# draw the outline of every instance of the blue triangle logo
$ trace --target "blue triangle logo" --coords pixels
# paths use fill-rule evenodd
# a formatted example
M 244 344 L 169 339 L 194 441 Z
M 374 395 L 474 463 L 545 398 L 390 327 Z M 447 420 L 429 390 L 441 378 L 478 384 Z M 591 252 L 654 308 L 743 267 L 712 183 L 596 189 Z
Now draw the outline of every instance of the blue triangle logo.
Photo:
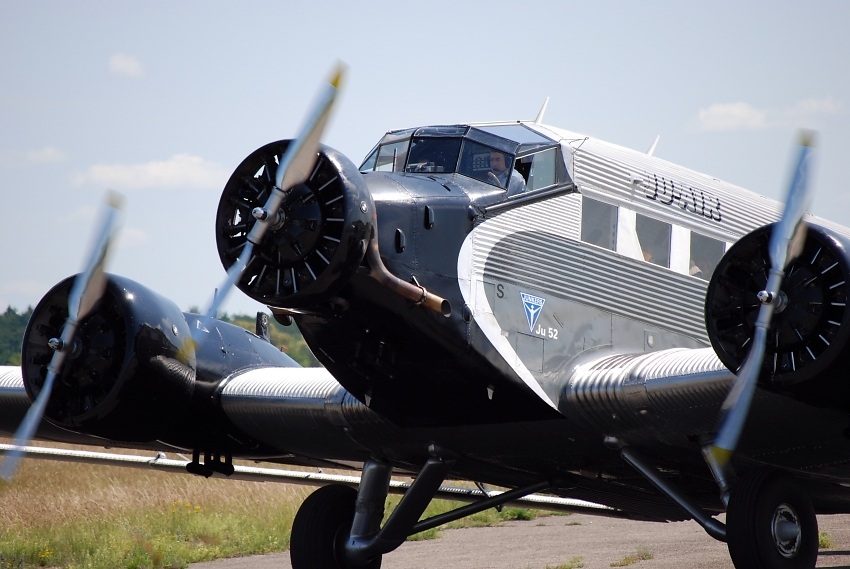
M 530 332 L 533 332 L 535 325 L 542 310 L 545 300 L 544 298 L 532 295 L 524 292 L 520 292 L 521 297 Z

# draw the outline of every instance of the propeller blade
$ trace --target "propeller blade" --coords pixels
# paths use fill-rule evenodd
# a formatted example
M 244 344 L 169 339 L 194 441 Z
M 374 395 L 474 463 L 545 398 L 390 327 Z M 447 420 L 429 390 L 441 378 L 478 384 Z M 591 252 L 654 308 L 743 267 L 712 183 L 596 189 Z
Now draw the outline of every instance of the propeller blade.
M 286 151 L 280 158 L 275 177 L 275 186 L 271 194 L 262 208 L 257 208 L 252 212 L 257 220 L 247 238 L 247 243 L 234 264 L 229 268 L 226 277 L 205 314 L 203 319 L 208 319 L 213 317 L 251 260 L 254 247 L 261 242 L 266 231 L 271 224 L 279 221 L 282 214 L 279 209 L 284 198 L 292 187 L 307 180 L 315 164 L 321 137 L 329 118 L 339 90 L 345 66 L 338 64 L 331 78 L 321 91 L 312 111 L 307 117 L 297 138 L 291 142 Z
M 811 198 L 811 190 L 808 181 L 808 172 L 813 146 L 813 133 L 802 132 L 798 157 L 794 167 L 792 179 L 785 197 L 785 205 L 782 217 L 773 227 L 769 244 L 770 267 L 766 287 L 756 295 L 761 304 L 757 317 L 750 351 L 739 371 L 734 385 L 721 408 L 721 426 L 716 439 L 708 448 L 708 454 L 717 467 L 724 469 L 731 460 L 744 426 L 762 367 L 768 332 L 776 308 L 785 301 L 781 291 L 785 268 L 802 250 L 805 234 L 805 225 L 803 218 Z
M 808 182 L 809 163 L 813 153 L 814 143 L 814 133 L 805 130 L 801 135 L 798 157 L 793 172 L 792 182 L 788 188 L 785 198 L 785 208 L 782 217 L 773 229 L 769 246 L 772 268 L 783 272 L 789 262 L 793 260 L 801 251 L 805 235 L 803 217 L 809 206 L 812 195 L 811 186 Z
M 54 338 L 49 341 L 50 347 L 55 350 L 48 367 L 48 372 L 44 383 L 35 401 L 30 407 L 15 435 L 13 444 L 20 447 L 28 445 L 39 425 L 51 393 L 56 377 L 60 374 L 66 355 L 74 350 L 74 337 L 79 322 L 86 317 L 103 293 L 106 281 L 105 268 L 112 243 L 116 235 L 118 214 L 122 206 L 123 197 L 114 192 L 109 192 L 107 198 L 99 230 L 95 235 L 96 238 L 83 270 L 74 280 L 68 300 L 68 316 L 62 330 L 60 338 Z M 23 453 L 18 450 L 14 450 L 7 455 L 0 471 L 0 477 L 8 481 L 12 479 Z

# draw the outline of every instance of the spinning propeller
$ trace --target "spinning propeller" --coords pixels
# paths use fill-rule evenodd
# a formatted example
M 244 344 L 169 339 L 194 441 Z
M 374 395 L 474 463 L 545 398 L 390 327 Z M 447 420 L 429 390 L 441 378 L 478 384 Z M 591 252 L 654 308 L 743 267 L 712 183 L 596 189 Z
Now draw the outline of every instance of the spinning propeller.
M 19 447 L 29 444 L 42 417 L 49 399 L 57 376 L 61 374 L 66 357 L 75 357 L 80 351 L 80 347 L 74 338 L 78 325 L 89 313 L 104 292 L 106 281 L 104 271 L 111 244 L 117 232 L 117 220 L 122 200 L 120 194 L 109 192 L 99 231 L 95 235 L 95 241 L 90 255 L 82 271 L 74 280 L 68 300 L 68 315 L 59 338 L 51 338 L 47 344 L 54 352 L 48 366 L 46 379 L 35 401 L 31 406 L 16 433 L 13 444 Z M 0 477 L 8 481 L 12 478 L 23 453 L 19 450 L 13 450 L 7 457 L 0 470 Z
M 781 288 L 787 265 L 801 252 L 805 241 L 806 227 L 803 218 L 809 204 L 811 194 L 808 183 L 808 168 L 812 151 L 813 133 L 804 132 L 801 136 L 799 152 L 791 183 L 786 194 L 784 211 L 781 218 L 772 229 L 769 244 L 770 267 L 765 289 L 756 294 L 760 304 L 749 354 L 738 372 L 736 380 L 721 408 L 720 421 L 721 427 L 715 441 L 704 449 L 706 457 L 712 467 L 725 471 L 733 455 L 742 431 L 762 368 L 768 331 L 774 314 L 785 310 L 788 300 Z
M 260 244 L 269 227 L 278 227 L 284 223 L 284 213 L 281 209 L 282 202 L 293 187 L 306 181 L 310 176 L 315 166 L 321 137 L 328 120 L 339 89 L 345 66 L 339 64 L 335 70 L 331 78 L 321 91 L 312 111 L 308 116 L 298 136 L 287 148 L 279 160 L 275 176 L 275 185 L 264 206 L 254 208 L 252 214 L 256 220 L 238 257 L 228 270 L 224 281 L 203 317 L 202 322 L 207 321 L 215 315 L 226 297 L 253 258 L 254 247 Z M 190 350 L 194 350 L 200 340 L 193 335 L 182 347 L 178 355 L 181 359 L 188 358 Z

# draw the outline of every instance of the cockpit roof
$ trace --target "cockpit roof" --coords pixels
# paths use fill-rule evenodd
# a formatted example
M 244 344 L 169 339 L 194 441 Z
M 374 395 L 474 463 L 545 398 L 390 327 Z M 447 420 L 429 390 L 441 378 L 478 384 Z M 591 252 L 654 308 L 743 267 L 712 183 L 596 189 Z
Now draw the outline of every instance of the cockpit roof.
M 454 125 L 444 125 L 420 127 L 391 131 L 386 134 L 378 144 L 386 144 L 414 137 L 463 137 L 478 142 L 519 157 L 541 150 L 548 147 L 557 146 L 558 142 L 539 133 L 520 123 L 497 123 L 492 124 Z
M 463 176 L 507 191 L 508 197 L 534 190 L 563 185 L 570 182 L 562 155 L 559 141 L 548 137 L 522 122 L 424 126 L 387 132 L 360 165 L 360 171 L 364 173 L 376 171 L 420 175 Z

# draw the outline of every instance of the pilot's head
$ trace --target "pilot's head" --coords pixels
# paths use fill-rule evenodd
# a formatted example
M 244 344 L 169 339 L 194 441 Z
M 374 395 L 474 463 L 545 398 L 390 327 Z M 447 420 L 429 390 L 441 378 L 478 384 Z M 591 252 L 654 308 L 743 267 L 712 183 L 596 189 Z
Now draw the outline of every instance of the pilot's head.
M 507 163 L 506 158 L 504 153 L 494 150 L 490 152 L 490 169 L 497 173 L 501 173 L 507 170 Z

